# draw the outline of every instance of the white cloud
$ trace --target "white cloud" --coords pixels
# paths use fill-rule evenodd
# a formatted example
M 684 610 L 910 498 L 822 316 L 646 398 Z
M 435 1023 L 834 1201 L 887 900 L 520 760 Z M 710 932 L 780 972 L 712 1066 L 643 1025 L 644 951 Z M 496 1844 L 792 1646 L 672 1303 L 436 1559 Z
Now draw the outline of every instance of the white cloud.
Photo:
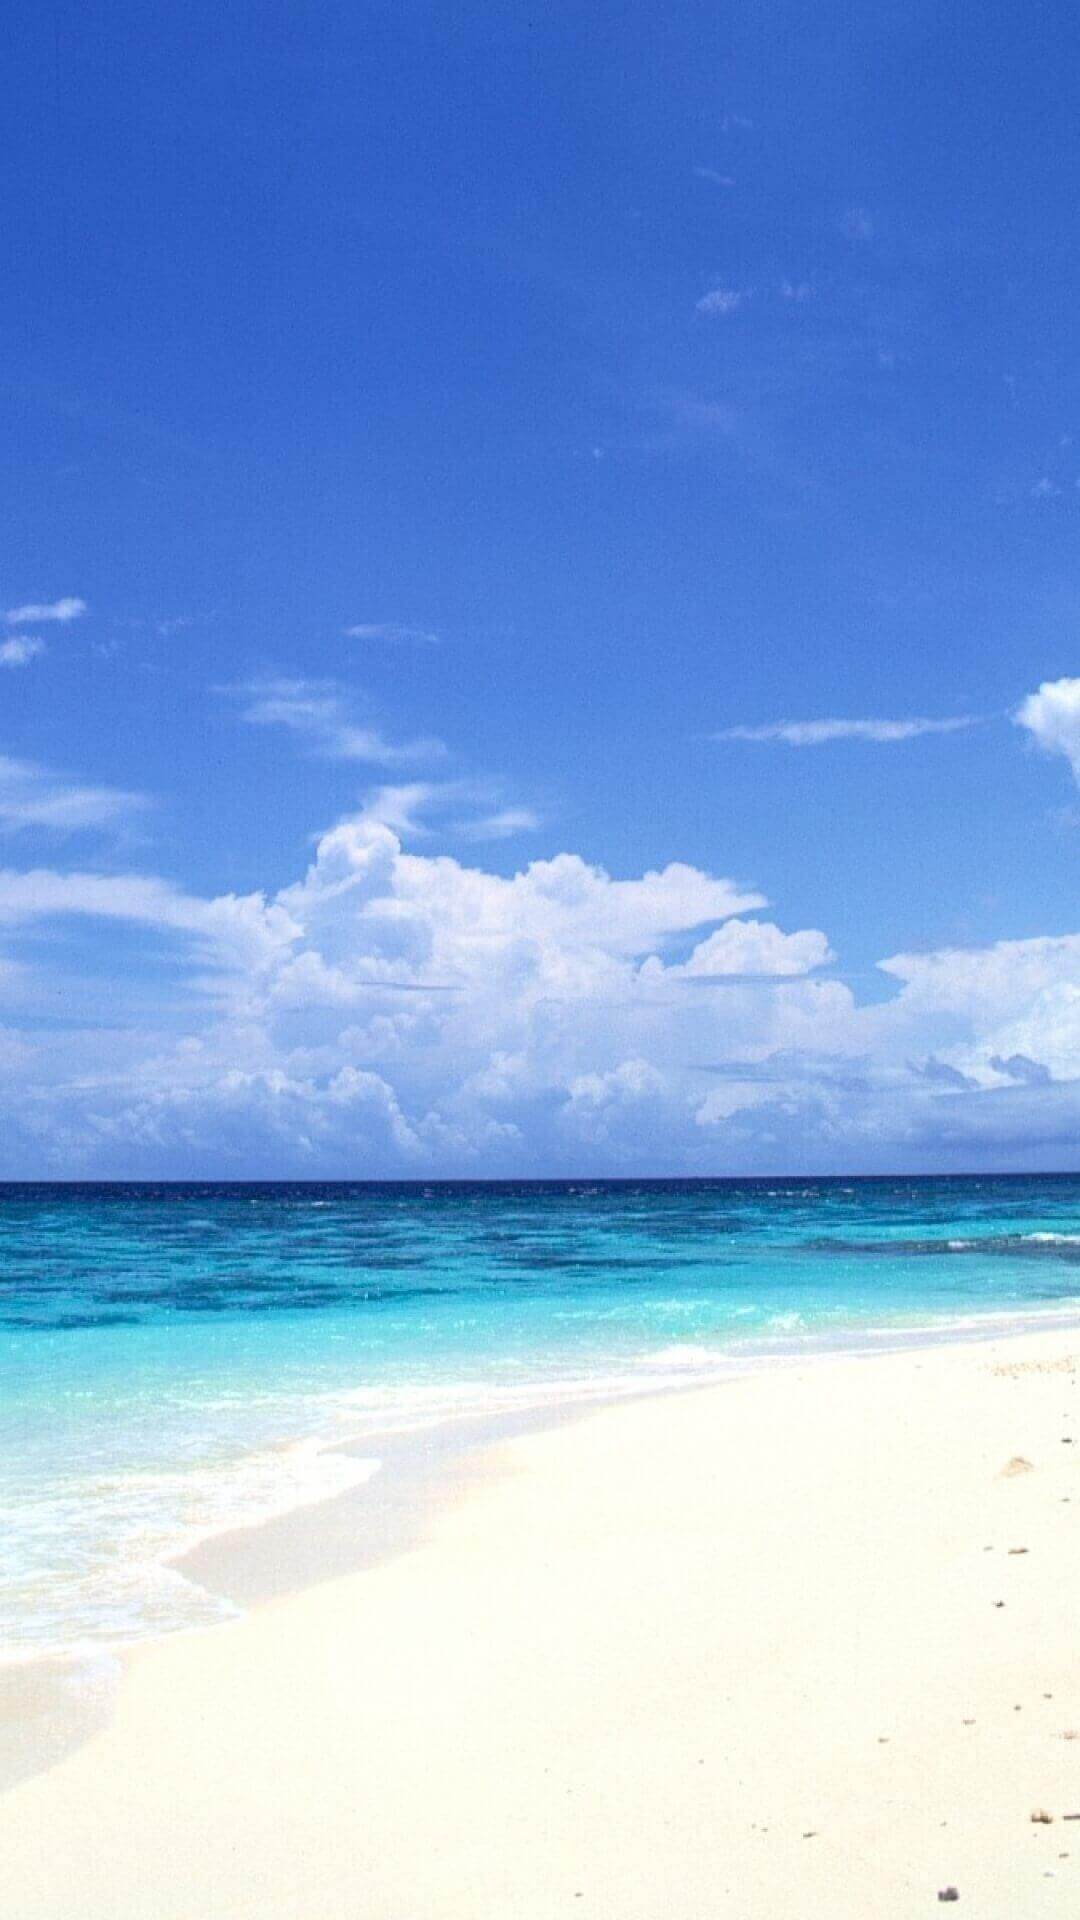
M 382 641 L 401 641 L 434 644 L 439 640 L 435 632 L 417 627 L 393 622 L 376 622 L 351 625 L 345 629 L 346 637 Z
M 395 744 L 388 741 L 376 727 L 358 724 L 351 716 L 345 695 L 334 682 L 278 677 L 249 683 L 231 690 L 248 700 L 242 716 L 249 724 L 283 726 L 308 737 L 317 751 L 327 757 L 390 766 L 403 765 L 443 758 L 447 752 L 443 742 L 429 737 Z
M 973 715 L 938 719 L 917 717 L 899 720 L 883 719 L 847 719 L 831 718 L 808 721 L 788 721 L 757 726 L 737 726 L 721 730 L 716 739 L 768 742 L 776 741 L 795 746 L 814 746 L 847 739 L 884 743 L 900 742 L 927 734 L 950 734 L 978 724 Z
M 489 787 L 465 781 L 415 782 L 380 786 L 367 796 L 359 817 L 361 821 L 383 823 L 404 839 L 430 838 L 437 826 L 445 837 L 479 843 L 509 838 L 519 833 L 536 831 L 541 823 L 531 808 L 509 806 L 463 815 L 461 809 L 470 805 L 488 808 L 492 796 Z
M 47 622 L 66 623 L 83 615 L 88 611 L 87 603 L 79 597 L 65 597 L 51 603 L 30 603 L 10 609 L 5 614 L 6 623 L 13 625 Z
M 903 984 L 892 1018 L 926 1028 L 930 1021 L 949 1034 L 953 1041 L 949 1064 L 986 1082 L 987 1071 L 1001 1072 L 1000 1062 L 1027 1058 L 1058 1080 L 1080 1076 L 1080 934 L 998 942 L 986 948 L 939 950 L 924 954 L 899 954 L 879 963 L 884 972 Z
M 824 933 L 810 929 L 787 935 L 772 923 L 731 919 L 696 945 L 684 967 L 665 969 L 666 978 L 680 977 L 687 980 L 707 981 L 713 979 L 800 976 L 830 963 L 834 958 Z
M 697 301 L 695 310 L 700 314 L 707 316 L 727 316 L 737 311 L 750 296 L 749 290 L 721 287 L 717 287 L 708 292 Z
M 7 1171 L 164 1174 L 707 1171 L 960 1165 L 1075 1154 L 1080 1120 L 1080 934 L 891 957 L 881 963 L 893 996 L 859 1005 L 847 981 L 821 974 L 834 960 L 825 932 L 762 917 L 758 891 L 680 862 L 621 879 L 567 851 L 503 875 L 447 854 L 406 850 L 398 830 L 454 818 L 463 798 L 419 782 L 376 789 L 363 814 L 321 835 L 306 874 L 276 893 L 201 897 L 156 874 L 0 869 L 0 1168 Z M 115 960 L 126 929 L 149 929 L 166 970 L 139 980 Z M 108 924 L 109 973 L 79 971 L 95 923 Z M 11 1015 L 64 1008 L 72 1025 L 30 1019 L 18 1033 Z
M 642 957 L 674 935 L 765 904 L 761 895 L 677 862 L 633 880 L 618 880 L 568 852 L 533 864 L 509 878 L 467 867 L 445 855 L 431 860 L 402 853 L 395 835 L 382 823 L 360 820 L 342 823 L 323 836 L 304 881 L 280 893 L 279 899 L 302 923 L 333 901 L 335 913 L 348 897 L 369 924 L 376 911 L 370 900 L 377 897 L 379 922 L 392 929 L 394 945 L 422 924 L 424 950 L 452 951 L 454 964 L 504 948 L 542 972 L 569 951 Z
M 702 179 L 722 188 L 729 189 L 736 185 L 734 178 L 708 166 L 695 166 L 693 170 L 695 177 Z
M 12 928 L 38 920 L 71 917 L 106 920 L 147 927 L 184 936 L 198 936 L 200 961 L 247 970 L 262 966 L 287 951 L 300 932 L 281 905 L 268 904 L 261 893 L 247 896 L 226 895 L 204 900 L 156 876 L 132 874 L 117 875 L 41 868 L 28 871 L 0 869 L 0 926 Z
M 146 805 L 145 797 L 118 789 L 72 781 L 53 771 L 31 762 L 0 755 L 0 831 L 36 828 L 68 832 L 115 825 Z
M 539 830 L 541 822 L 534 810 L 524 807 L 505 807 L 459 824 L 455 830 L 459 837 L 472 842 L 487 842 L 510 838 L 520 833 L 532 833 Z
M 0 667 L 17 668 L 26 664 L 46 651 L 45 642 L 39 638 L 27 635 L 16 635 L 0 644 Z
M 0 931 L 8 941 L 35 924 L 75 917 L 148 928 L 175 942 L 193 992 L 185 996 L 171 980 L 162 1006 L 163 1036 L 118 1044 L 114 1027 L 123 998 L 113 978 L 101 1004 L 108 1027 L 97 1051 L 36 1042 L 34 1102 L 56 1103 L 52 1121 L 41 1111 L 38 1139 L 83 1137 L 92 1164 L 191 1165 L 189 1152 L 248 1154 L 247 1164 L 345 1167 L 364 1138 L 380 1167 L 475 1165 L 486 1155 L 535 1165 L 545 1151 L 576 1153 L 584 1143 L 622 1165 L 637 1135 L 618 1115 L 676 1113 L 684 1096 L 655 1051 L 667 1018 L 660 1004 L 664 986 L 641 965 L 720 920 L 762 904 L 760 894 L 678 862 L 634 878 L 616 879 L 570 853 L 537 862 L 506 878 L 450 859 L 406 853 L 389 825 L 370 816 L 341 824 L 322 837 L 306 876 L 274 897 L 199 899 L 158 876 L 0 870 Z M 405 811 L 416 796 L 381 794 L 383 810 Z M 66 946 L 61 940 L 46 950 L 60 966 Z
M 695 1125 L 702 1128 L 722 1126 L 751 1109 L 768 1105 L 776 1098 L 776 1087 L 753 1082 L 732 1081 L 711 1090 L 696 1108 L 693 1116 Z
M 454 791 L 453 783 L 412 782 L 379 786 L 367 798 L 359 816 L 361 822 L 385 825 L 402 839 L 427 838 L 432 830 L 430 824 L 422 817 L 441 802 L 447 790 Z
M 1076 779 L 1080 783 L 1080 678 L 1064 678 L 1042 683 L 1038 690 L 1024 700 L 1014 717 L 1017 724 L 1028 730 L 1043 750 L 1063 754 L 1068 760 Z

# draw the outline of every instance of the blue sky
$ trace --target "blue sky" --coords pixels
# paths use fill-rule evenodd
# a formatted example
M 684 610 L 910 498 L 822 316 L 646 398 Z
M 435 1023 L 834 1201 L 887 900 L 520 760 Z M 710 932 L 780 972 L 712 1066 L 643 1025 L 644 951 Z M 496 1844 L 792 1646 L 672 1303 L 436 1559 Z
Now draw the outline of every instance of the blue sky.
M 34 7 L 13 0 L 1 29 L 12 114 L 6 135 L 0 714 L 0 1172 L 20 1175 L 677 1172 L 1080 1164 L 1080 961 L 1076 877 L 1080 764 L 1077 116 L 1080 22 L 1066 5 L 613 7 L 239 5 Z

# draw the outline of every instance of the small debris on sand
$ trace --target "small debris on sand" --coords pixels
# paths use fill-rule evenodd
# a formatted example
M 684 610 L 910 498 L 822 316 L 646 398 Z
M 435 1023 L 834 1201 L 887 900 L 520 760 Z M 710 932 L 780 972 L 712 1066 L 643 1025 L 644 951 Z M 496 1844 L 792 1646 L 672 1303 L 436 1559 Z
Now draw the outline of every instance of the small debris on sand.
M 1080 1730 L 1070 1728 L 1063 1731 L 1062 1738 L 1068 1741 L 1071 1741 L 1080 1738 Z
M 971 1726 L 975 1724 L 975 1719 L 973 1717 L 963 1719 L 962 1724 L 966 1726 Z
M 1033 1470 L 1033 1463 L 1024 1456 L 1013 1456 L 1001 1471 L 1000 1477 L 1012 1477 Z
M 809 1830 L 804 1832 L 802 1836 L 804 1839 L 809 1839 L 817 1836 L 817 1830 Z
M 937 1898 L 939 1902 L 954 1902 L 959 1900 L 959 1891 L 955 1886 L 950 1885 L 938 1891 Z
M 1048 1825 L 1053 1823 L 1053 1815 L 1048 1811 L 1044 1809 L 1034 1809 L 1030 1815 L 1030 1819 L 1033 1824 Z
M 1030 1550 L 1026 1547 L 1015 1547 L 1008 1550 L 1009 1556 L 1013 1557 L 1027 1554 Z
M 996 1600 L 993 1604 L 996 1609 L 1000 1609 L 1004 1608 L 1005 1604 L 1004 1600 Z

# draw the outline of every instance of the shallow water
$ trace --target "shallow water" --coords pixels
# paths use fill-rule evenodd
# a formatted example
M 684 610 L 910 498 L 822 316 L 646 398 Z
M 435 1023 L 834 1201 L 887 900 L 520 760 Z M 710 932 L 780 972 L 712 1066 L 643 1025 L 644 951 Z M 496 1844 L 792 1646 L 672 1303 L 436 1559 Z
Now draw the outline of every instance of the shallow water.
M 380 1436 L 480 1409 L 518 1409 L 710 1377 L 781 1352 L 966 1329 L 1080 1309 L 1080 1177 L 398 1185 L 0 1186 L 0 1635 L 7 1657 L 111 1643 L 220 1617 L 227 1605 L 187 1580 L 169 1560 L 200 1537 L 343 1490 L 376 1472 Z M 369 1457 L 335 1451 L 334 1441 L 371 1437 Z

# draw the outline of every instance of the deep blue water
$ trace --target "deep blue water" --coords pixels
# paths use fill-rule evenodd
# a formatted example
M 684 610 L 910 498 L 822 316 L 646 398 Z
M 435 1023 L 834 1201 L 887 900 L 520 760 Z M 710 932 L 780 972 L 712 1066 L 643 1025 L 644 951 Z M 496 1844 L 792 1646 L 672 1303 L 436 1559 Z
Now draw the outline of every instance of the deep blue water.
M 332 1492 L 374 1471 L 381 1434 L 481 1407 L 513 1408 L 716 1374 L 799 1347 L 976 1328 L 990 1317 L 1080 1312 L 1080 1176 L 913 1179 L 389 1185 L 0 1186 L 0 1635 L 9 1654 L 87 1640 L 108 1641 L 216 1617 L 220 1606 L 170 1568 L 168 1556 L 198 1535 Z M 367 1464 L 326 1444 L 356 1435 L 371 1440 Z

